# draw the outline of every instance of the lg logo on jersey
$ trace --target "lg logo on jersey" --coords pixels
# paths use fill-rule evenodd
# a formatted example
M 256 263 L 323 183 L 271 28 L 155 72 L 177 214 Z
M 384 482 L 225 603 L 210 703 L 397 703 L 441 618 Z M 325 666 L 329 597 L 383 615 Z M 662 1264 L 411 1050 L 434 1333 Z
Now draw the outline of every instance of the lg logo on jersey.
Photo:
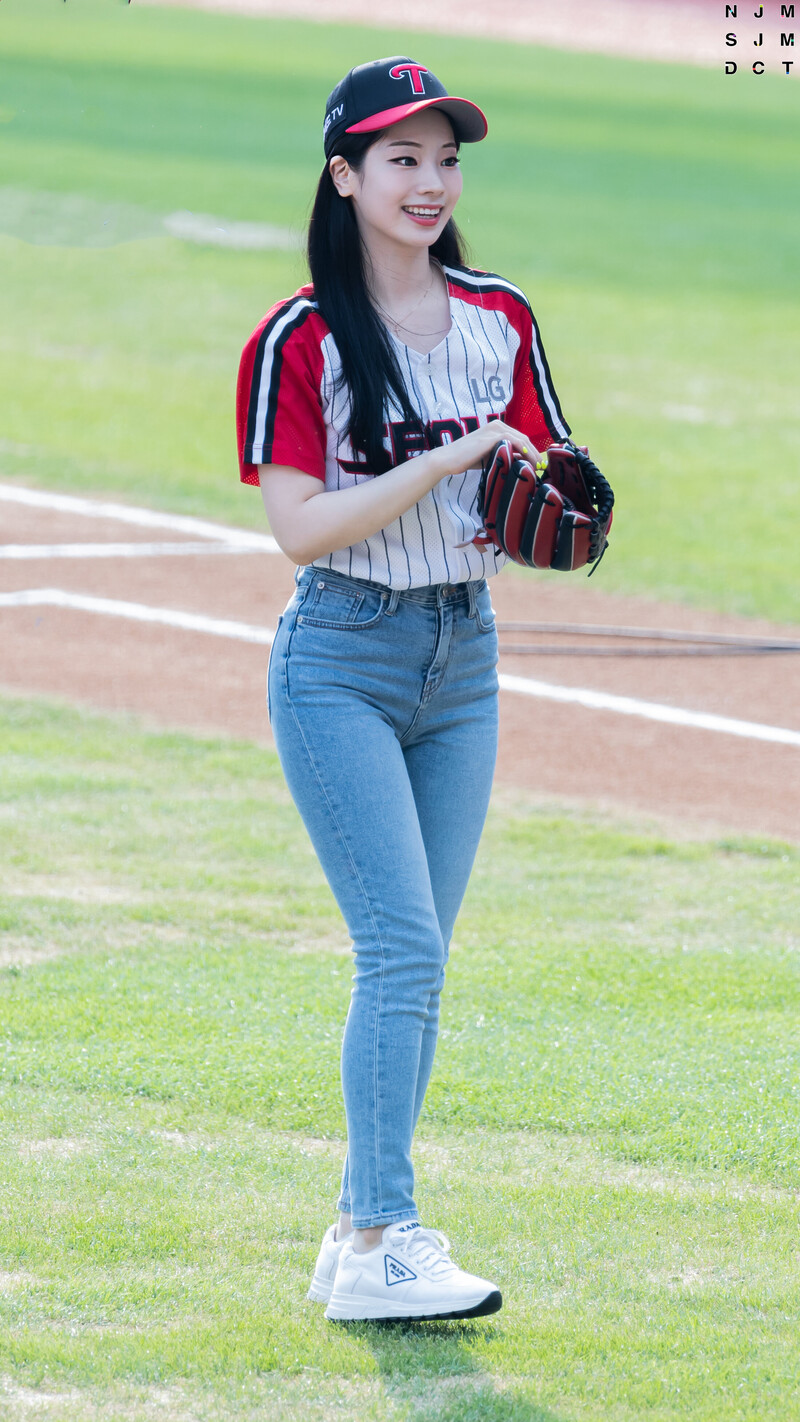
M 499 376 L 495 375 L 483 380 L 483 394 L 476 378 L 470 379 L 470 385 L 475 402 L 492 406 L 502 406 L 507 403 L 502 383 Z
M 412 62 L 407 62 L 396 65 L 388 72 L 391 79 L 400 80 L 407 75 L 411 82 L 412 92 L 416 95 L 424 95 L 425 91 L 421 76 L 430 72 L 425 68 Z

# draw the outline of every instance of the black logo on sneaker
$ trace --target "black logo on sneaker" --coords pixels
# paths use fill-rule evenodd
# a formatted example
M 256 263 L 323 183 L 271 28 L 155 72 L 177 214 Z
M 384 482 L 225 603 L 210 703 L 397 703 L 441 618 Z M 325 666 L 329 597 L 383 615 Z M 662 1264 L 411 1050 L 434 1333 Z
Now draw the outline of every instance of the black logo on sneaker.
M 416 1279 L 417 1275 L 405 1265 L 392 1256 L 387 1254 L 385 1257 L 385 1269 L 387 1286 Z
M 403 1233 L 415 1230 L 421 1227 L 419 1221 L 411 1221 L 397 1228 L 396 1232 Z

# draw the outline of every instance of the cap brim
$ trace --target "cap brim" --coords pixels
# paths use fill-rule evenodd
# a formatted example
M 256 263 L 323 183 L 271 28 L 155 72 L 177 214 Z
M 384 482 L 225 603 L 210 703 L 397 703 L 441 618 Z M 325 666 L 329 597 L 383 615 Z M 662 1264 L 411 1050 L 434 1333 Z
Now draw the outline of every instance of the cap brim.
M 359 133 L 372 132 L 399 123 L 409 116 L 429 108 L 441 109 L 452 121 L 456 137 L 462 142 L 477 142 L 485 138 L 488 131 L 488 124 L 484 114 L 476 105 L 464 99 L 449 96 L 441 98 L 430 98 L 390 108 L 346 128 L 347 133 Z

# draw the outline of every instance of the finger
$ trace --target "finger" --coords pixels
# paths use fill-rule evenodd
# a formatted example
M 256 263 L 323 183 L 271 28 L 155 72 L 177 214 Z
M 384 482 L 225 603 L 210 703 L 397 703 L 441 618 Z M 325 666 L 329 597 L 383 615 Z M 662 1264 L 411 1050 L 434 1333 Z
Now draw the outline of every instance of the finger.
M 539 454 L 538 450 L 530 438 L 522 432 L 509 426 L 504 426 L 506 436 L 510 441 L 515 449 L 527 458 L 538 458 Z
M 514 445 L 524 458 L 535 463 L 540 457 L 540 453 L 533 443 L 524 436 L 519 436 L 519 442 Z

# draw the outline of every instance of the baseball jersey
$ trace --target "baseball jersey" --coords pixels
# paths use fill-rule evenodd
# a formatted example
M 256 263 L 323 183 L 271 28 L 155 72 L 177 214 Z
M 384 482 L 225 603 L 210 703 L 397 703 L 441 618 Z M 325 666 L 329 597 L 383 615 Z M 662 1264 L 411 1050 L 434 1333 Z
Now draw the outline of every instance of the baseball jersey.
M 419 353 L 391 336 L 410 401 L 419 418 L 410 424 L 390 397 L 386 404 L 383 443 L 395 467 L 429 449 L 455 440 L 497 417 L 525 433 L 540 450 L 571 433 L 560 408 L 532 309 L 520 288 L 495 274 L 459 267 L 445 267 L 452 326 L 444 339 L 429 353 Z M 241 480 L 258 486 L 257 464 L 289 466 L 318 478 L 327 490 L 343 489 L 375 476 L 361 452 L 354 450 L 347 435 L 350 401 L 335 341 L 314 299 L 313 287 L 305 286 L 273 307 L 248 340 L 241 359 L 237 396 L 237 424 Z M 507 559 L 498 548 L 477 548 L 471 541 L 480 528 L 477 506 L 480 468 L 445 477 L 408 511 L 371 537 L 315 560 L 314 565 L 401 589 L 491 577 Z

